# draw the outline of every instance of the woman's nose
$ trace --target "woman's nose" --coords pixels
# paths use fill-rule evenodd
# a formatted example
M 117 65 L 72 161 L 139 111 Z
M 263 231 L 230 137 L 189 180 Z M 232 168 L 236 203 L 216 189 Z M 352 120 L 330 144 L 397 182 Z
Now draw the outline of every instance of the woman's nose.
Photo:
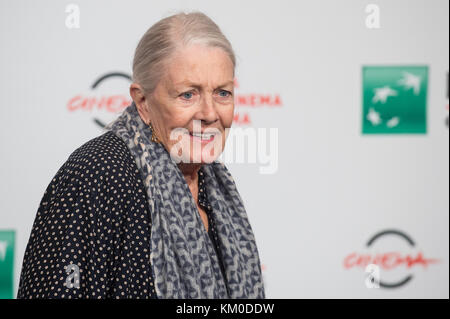
M 213 100 L 207 97 L 203 98 L 201 103 L 200 118 L 202 120 L 206 123 L 211 123 L 215 122 L 218 118 L 218 114 L 215 107 Z

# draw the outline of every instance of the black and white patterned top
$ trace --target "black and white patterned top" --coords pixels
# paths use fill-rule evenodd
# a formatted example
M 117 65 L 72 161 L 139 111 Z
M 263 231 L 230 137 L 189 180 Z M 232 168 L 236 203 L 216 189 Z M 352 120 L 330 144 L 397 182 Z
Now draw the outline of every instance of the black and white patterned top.
M 58 171 L 48 186 L 40 203 L 24 257 L 17 298 L 157 298 L 154 287 L 152 268 L 150 264 L 150 236 L 151 222 L 146 192 L 139 171 L 129 150 L 123 141 L 111 131 L 91 140 L 74 151 Z M 215 231 L 213 218 L 208 214 L 210 225 L 210 238 L 217 243 L 217 235 Z M 201 205 L 207 209 L 209 206 L 206 197 L 199 196 Z

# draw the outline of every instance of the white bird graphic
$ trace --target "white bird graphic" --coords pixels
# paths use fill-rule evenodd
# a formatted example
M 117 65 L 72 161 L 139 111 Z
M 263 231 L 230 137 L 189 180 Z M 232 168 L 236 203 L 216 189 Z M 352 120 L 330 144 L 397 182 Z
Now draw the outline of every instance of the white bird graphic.
M 381 122 L 380 114 L 377 112 L 372 108 L 370 108 L 368 113 L 366 117 L 368 121 L 370 121 L 372 125 L 376 126 L 380 124 Z
M 377 103 L 379 101 L 384 104 L 389 96 L 397 96 L 397 91 L 392 89 L 388 86 L 385 86 L 381 88 L 374 88 L 375 94 L 372 100 L 373 103 Z
M 399 117 L 394 117 L 392 118 L 386 123 L 387 127 L 392 128 L 398 125 L 400 121 Z
M 402 85 L 406 90 L 413 88 L 414 95 L 418 95 L 420 92 L 421 78 L 418 76 L 407 72 L 403 72 L 403 78 L 398 81 L 398 84 Z

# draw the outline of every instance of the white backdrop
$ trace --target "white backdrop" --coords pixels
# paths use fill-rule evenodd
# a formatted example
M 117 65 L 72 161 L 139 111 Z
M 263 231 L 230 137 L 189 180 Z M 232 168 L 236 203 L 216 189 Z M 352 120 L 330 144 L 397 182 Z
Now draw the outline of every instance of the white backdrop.
M 127 97 L 129 81 L 120 77 L 109 78 L 93 89 L 92 84 L 103 75 L 115 72 L 130 74 L 134 50 L 141 36 L 155 21 L 181 10 L 199 10 L 209 15 L 229 38 L 238 56 L 236 93 L 242 97 L 236 108 L 238 120 L 235 127 L 278 128 L 278 170 L 273 174 L 259 174 L 259 164 L 228 164 L 244 201 L 256 238 L 263 266 L 267 297 L 280 298 L 388 298 L 449 297 L 449 139 L 446 121 L 448 114 L 449 4 L 448 0 L 380 0 L 224 1 L 24 1 L 0 0 L 0 98 L 1 102 L 0 229 L 14 229 L 16 233 L 14 281 L 17 289 L 23 255 L 37 209 L 46 187 L 58 169 L 76 148 L 103 132 L 93 119 L 107 122 L 117 115 L 96 103 L 90 111 L 70 100 L 116 95 Z M 367 65 L 428 66 L 427 134 L 362 135 L 362 68 Z M 405 258 L 422 254 L 424 259 L 438 259 L 433 264 L 399 262 L 392 267 L 381 268 L 380 279 L 386 282 L 396 282 L 411 274 L 411 281 L 397 288 L 367 288 L 365 267 L 346 267 L 346 257 L 353 253 L 371 255 L 384 254 L 393 251 Z M 366 6 L 371 3 L 379 5 L 380 29 L 366 27 Z M 75 3 L 80 11 L 80 28 L 66 27 L 66 5 Z M 382 236 L 370 247 L 366 245 L 370 238 L 380 232 L 393 229 L 408 235 L 415 242 L 413 247 L 397 234 Z M 262 94 L 276 104 L 249 106 L 248 101 Z

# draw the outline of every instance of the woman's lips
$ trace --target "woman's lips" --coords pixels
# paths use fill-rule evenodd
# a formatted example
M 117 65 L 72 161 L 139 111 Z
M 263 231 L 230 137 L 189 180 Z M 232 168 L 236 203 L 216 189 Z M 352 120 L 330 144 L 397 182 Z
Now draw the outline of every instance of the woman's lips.
M 214 140 L 216 134 L 210 134 L 206 133 L 202 134 L 197 134 L 189 133 L 190 139 L 196 142 L 199 142 L 205 144 L 210 142 Z

